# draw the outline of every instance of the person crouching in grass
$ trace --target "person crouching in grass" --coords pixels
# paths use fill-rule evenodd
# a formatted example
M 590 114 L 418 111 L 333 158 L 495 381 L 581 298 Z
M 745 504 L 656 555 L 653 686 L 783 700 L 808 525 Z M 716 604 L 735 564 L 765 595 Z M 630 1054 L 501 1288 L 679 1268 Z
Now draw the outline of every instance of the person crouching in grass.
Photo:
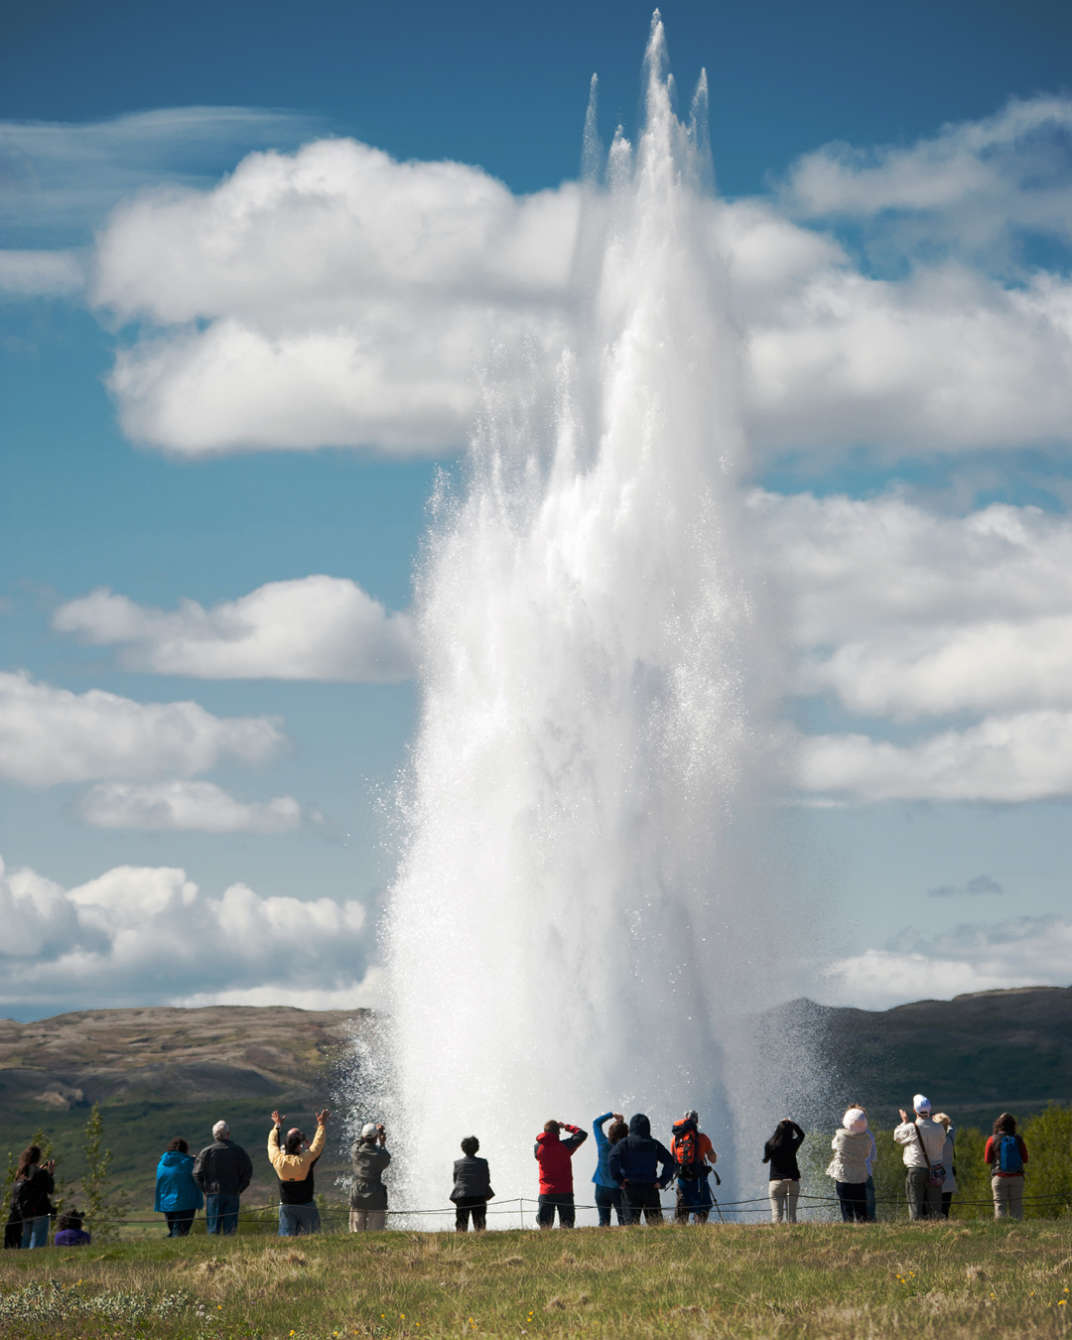
M 271 1114 L 273 1124 L 268 1139 L 268 1157 L 278 1178 L 280 1195 L 278 1236 L 295 1236 L 314 1233 L 320 1230 L 320 1216 L 315 1202 L 314 1167 L 322 1152 L 326 1141 L 326 1126 L 329 1113 L 326 1109 L 316 1114 L 317 1130 L 310 1145 L 301 1129 L 293 1128 L 287 1132 L 284 1145 L 280 1146 L 280 1135 L 284 1118 L 277 1110 Z

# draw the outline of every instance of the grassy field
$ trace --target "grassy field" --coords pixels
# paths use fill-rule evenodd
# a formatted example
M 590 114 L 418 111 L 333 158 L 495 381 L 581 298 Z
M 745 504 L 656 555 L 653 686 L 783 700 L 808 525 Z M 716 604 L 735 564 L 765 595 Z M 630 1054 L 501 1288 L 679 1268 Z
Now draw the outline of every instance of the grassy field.
M 1017 1224 L 726 1226 L 566 1232 L 502 1231 L 479 1236 L 396 1232 L 283 1240 L 246 1233 L 228 1240 L 197 1237 L 76 1249 L 5 1253 L 0 1260 L 0 1335 L 23 1337 L 144 1337 L 191 1340 L 257 1337 L 266 1340 L 340 1340 L 344 1337 L 538 1336 L 709 1337 L 887 1337 L 899 1331 L 917 1337 L 1064 1337 L 1072 1330 L 1072 1219 Z

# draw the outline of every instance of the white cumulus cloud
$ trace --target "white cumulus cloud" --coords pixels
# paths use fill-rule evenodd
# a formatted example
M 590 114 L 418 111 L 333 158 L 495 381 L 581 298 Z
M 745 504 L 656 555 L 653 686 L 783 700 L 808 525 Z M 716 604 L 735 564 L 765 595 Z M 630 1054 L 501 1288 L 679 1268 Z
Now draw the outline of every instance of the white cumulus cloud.
M 27 869 L 5 870 L 0 862 L 0 913 L 14 930 L 0 946 L 7 1002 L 21 1008 L 64 1009 L 218 999 L 229 993 L 261 992 L 264 1003 L 290 1003 L 306 992 L 349 1001 L 365 975 L 369 951 L 365 908 L 358 900 L 300 899 L 289 896 L 262 896 L 244 884 L 232 884 L 217 895 L 202 891 L 181 868 L 120 866 L 69 890 Z
M 1072 99 L 1044 95 L 1014 100 L 994 116 L 972 122 L 947 125 L 935 135 L 911 145 L 862 149 L 843 144 L 829 145 L 798 160 L 789 175 L 785 190 L 791 208 L 800 215 L 866 217 L 892 212 L 927 216 L 933 245 L 935 223 L 959 226 L 958 242 L 988 240 L 996 232 L 1012 225 L 1072 240 Z
M 989 717 L 967 729 L 942 731 L 917 742 L 902 744 L 858 734 L 831 734 L 798 738 L 796 781 L 803 792 L 835 800 L 870 802 L 905 800 L 1027 802 L 1072 794 L 1072 712 L 1042 711 L 1003 717 Z
M 125 432 L 140 441 L 182 454 L 347 444 L 398 454 L 457 449 L 470 433 L 483 371 L 492 368 L 497 385 L 548 380 L 562 343 L 587 339 L 575 318 L 595 280 L 592 239 L 604 224 L 604 201 L 574 185 L 519 197 L 479 169 L 451 162 L 399 162 L 369 145 L 337 138 L 308 144 L 296 153 L 252 153 L 212 189 L 174 189 L 140 194 L 119 206 L 100 236 L 94 263 L 93 300 L 110 314 L 143 323 L 134 341 L 120 348 L 111 380 Z M 935 140 L 865 158 L 826 149 L 800 162 L 785 193 L 770 199 L 710 204 L 710 260 L 728 265 L 727 300 L 742 336 L 746 410 L 752 439 L 760 450 L 837 450 L 863 445 L 893 456 L 1072 442 L 1072 285 L 1062 264 L 1005 279 L 981 255 L 971 227 L 976 220 L 988 239 L 1043 231 L 1069 241 L 1066 127 L 1072 120 L 1072 100 L 1053 98 L 1008 108 L 996 117 L 945 129 Z M 939 255 L 890 235 L 890 263 L 877 278 L 822 228 L 826 218 L 869 220 L 894 206 L 928 210 L 926 230 L 947 240 Z
M 929 938 L 912 933 L 899 937 L 896 945 L 882 949 L 872 948 L 827 965 L 815 994 L 825 1003 L 877 1009 L 926 998 L 948 998 L 961 993 L 1036 985 L 1069 986 L 1072 957 L 1072 921 L 1052 916 L 1019 918 L 989 925 L 960 925 L 945 935 Z
M 124 782 L 97 783 L 77 801 L 77 812 L 86 823 L 99 828 L 269 834 L 294 831 L 307 819 L 298 801 L 287 795 L 260 802 L 242 802 L 215 784 L 203 781 L 172 780 L 137 784 Z
M 55 613 L 52 625 L 60 631 L 77 633 L 96 645 L 121 645 L 125 666 L 157 672 L 215 679 L 252 678 L 390 683 L 409 678 L 414 668 L 414 639 L 409 615 L 388 612 L 351 580 L 315 575 L 300 579 L 269 583 L 237 599 L 208 608 L 188 599 L 171 612 L 140 606 L 125 597 L 102 589 L 63 605 Z
M 37 682 L 25 673 L 0 673 L 0 778 L 32 786 L 103 779 L 139 779 L 171 775 L 188 776 L 214 767 L 220 760 L 233 759 L 250 764 L 263 762 L 277 752 L 285 739 L 276 721 L 265 717 L 216 717 L 194 702 L 142 703 L 99 690 L 78 693 Z

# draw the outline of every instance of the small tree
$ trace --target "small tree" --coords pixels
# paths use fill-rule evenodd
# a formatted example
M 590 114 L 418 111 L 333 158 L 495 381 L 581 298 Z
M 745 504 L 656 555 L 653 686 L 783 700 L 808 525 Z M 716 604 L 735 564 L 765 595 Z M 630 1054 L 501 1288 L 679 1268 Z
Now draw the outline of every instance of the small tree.
M 1072 1214 L 1072 1167 L 1069 1160 L 1072 1147 L 1072 1108 L 1051 1104 L 1041 1113 L 1029 1119 L 1022 1130 L 1029 1157 L 1025 1181 L 1025 1218 L 1050 1218 Z
M 94 1104 L 85 1128 L 85 1138 L 83 1155 L 86 1172 L 81 1183 L 81 1192 L 84 1202 L 83 1211 L 97 1241 L 118 1238 L 118 1220 L 125 1207 L 126 1196 L 114 1190 L 110 1181 L 112 1151 L 104 1146 L 103 1121 L 98 1103 Z

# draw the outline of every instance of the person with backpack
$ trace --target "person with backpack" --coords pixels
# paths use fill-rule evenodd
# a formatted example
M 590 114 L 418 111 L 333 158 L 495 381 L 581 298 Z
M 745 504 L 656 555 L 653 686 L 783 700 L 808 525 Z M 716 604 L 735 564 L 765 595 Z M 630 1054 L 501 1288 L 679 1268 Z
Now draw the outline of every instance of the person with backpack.
M 770 1139 L 765 1144 L 762 1162 L 770 1164 L 768 1189 L 772 1223 L 797 1223 L 796 1212 L 800 1186 L 800 1172 L 796 1155 L 805 1137 L 803 1130 L 787 1116 L 779 1123 Z
M 25 1249 L 47 1247 L 52 1207 L 50 1198 L 54 1190 L 54 1159 L 41 1163 L 41 1148 L 35 1144 L 26 1148 L 20 1156 L 14 1183 L 12 1213 L 21 1223 L 20 1248 Z
M 706 1223 L 713 1203 L 713 1198 L 708 1178 L 718 1158 L 709 1136 L 700 1130 L 698 1112 L 691 1110 L 672 1126 L 671 1155 L 675 1163 L 676 1189 L 675 1223 L 688 1223 L 691 1214 L 697 1223 Z
M 486 1204 L 494 1195 L 490 1182 L 488 1160 L 477 1157 L 480 1142 L 474 1135 L 461 1139 L 463 1158 L 455 1161 L 453 1167 L 454 1186 L 449 1197 L 456 1207 L 456 1232 L 467 1233 L 471 1214 L 474 1232 L 483 1232 L 486 1228 Z
M 623 1208 L 626 1224 L 639 1223 L 641 1211 L 647 1224 L 663 1222 L 659 1192 L 666 1187 L 674 1175 L 674 1162 L 670 1152 L 650 1134 L 650 1120 L 645 1114 L 637 1113 L 629 1121 L 628 1135 L 613 1146 L 608 1161 L 609 1172 L 623 1190 Z
M 573 1186 L 572 1156 L 587 1137 L 587 1132 L 577 1126 L 549 1119 L 535 1141 L 534 1154 L 539 1166 L 539 1193 L 537 1222 L 540 1229 L 552 1229 L 557 1209 L 560 1227 L 571 1228 L 575 1225 L 575 1210 Z M 570 1133 L 565 1140 L 560 1138 L 562 1129 Z
M 995 1219 L 1011 1217 L 1020 1221 L 1023 1217 L 1023 1207 L 1025 1168 L 1028 1158 L 1027 1146 L 1016 1130 L 1016 1120 L 1010 1113 L 1003 1113 L 995 1120 L 992 1136 L 988 1138 L 984 1151 L 984 1161 L 993 1168 L 991 1180 Z
M 594 1118 L 593 1127 L 597 1150 L 597 1166 L 592 1178 L 595 1188 L 595 1197 L 599 1227 L 609 1227 L 611 1223 L 611 1211 L 613 1207 L 619 1225 L 625 1223 L 621 1188 L 611 1176 L 609 1169 L 610 1148 L 629 1133 L 623 1114 L 608 1112 Z M 608 1131 L 604 1131 L 605 1122 L 614 1118 Z
M 946 1139 L 945 1128 L 932 1119 L 930 1099 L 918 1093 L 913 1098 L 914 1119 L 910 1120 L 905 1109 L 899 1109 L 901 1122 L 893 1131 L 894 1142 L 903 1147 L 903 1160 L 906 1170 L 906 1195 L 911 1221 L 940 1217 L 942 1188 L 944 1184 L 946 1170 L 941 1161 Z

